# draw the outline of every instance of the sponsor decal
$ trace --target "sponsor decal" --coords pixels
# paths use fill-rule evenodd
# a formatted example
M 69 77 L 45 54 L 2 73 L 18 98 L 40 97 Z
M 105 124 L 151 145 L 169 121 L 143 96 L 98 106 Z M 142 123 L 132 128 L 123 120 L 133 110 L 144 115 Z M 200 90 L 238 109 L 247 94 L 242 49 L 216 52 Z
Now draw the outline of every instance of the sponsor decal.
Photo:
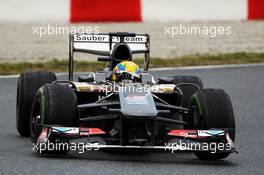
M 151 91 L 153 92 L 164 93 L 173 93 L 174 89 L 175 89 L 176 85 L 172 84 L 162 84 L 160 85 L 155 85 L 151 87 Z
M 138 96 L 134 95 L 130 95 L 125 98 L 128 100 L 144 100 L 145 98 L 145 96 Z
M 80 136 L 97 135 L 104 134 L 105 134 L 105 132 L 99 128 L 80 128 Z
M 74 41 L 85 41 L 90 42 L 88 41 L 101 42 L 109 42 L 109 37 L 106 35 L 93 35 L 81 34 L 78 34 L 74 35 Z
M 74 37 L 74 41 L 77 42 L 82 42 L 80 41 L 89 42 L 99 42 L 97 43 L 104 42 L 109 42 L 110 40 L 110 39 L 109 35 L 87 34 L 75 34 Z M 129 43 L 143 43 L 147 42 L 147 37 L 145 36 L 137 36 L 133 37 L 124 37 L 124 42 Z M 120 37 L 112 37 L 112 42 L 115 43 L 119 43 L 120 41 Z
M 218 136 L 224 136 L 225 132 L 222 130 L 198 130 L 198 137 L 203 137 Z
M 70 134 L 78 134 L 79 132 L 79 128 L 74 127 L 76 128 L 66 127 L 52 127 L 52 131 L 58 133 L 62 132 L 60 133 Z
M 105 92 L 105 93 L 113 91 L 113 87 L 112 86 L 102 85 L 95 85 L 84 83 L 78 82 L 74 82 L 74 86 L 75 85 L 78 92 L 103 92 L 101 93 Z
M 182 137 L 190 138 L 207 137 L 220 136 L 224 136 L 225 134 L 226 133 L 222 130 L 173 130 L 169 132 L 168 135 Z
M 126 96 L 127 103 L 130 104 L 147 105 L 148 103 L 148 102 L 145 96 L 140 96 L 132 95 L 128 95 L 130 96 Z
M 197 138 L 197 131 L 195 130 L 173 130 L 169 132 L 168 135 L 181 137 L 190 138 Z

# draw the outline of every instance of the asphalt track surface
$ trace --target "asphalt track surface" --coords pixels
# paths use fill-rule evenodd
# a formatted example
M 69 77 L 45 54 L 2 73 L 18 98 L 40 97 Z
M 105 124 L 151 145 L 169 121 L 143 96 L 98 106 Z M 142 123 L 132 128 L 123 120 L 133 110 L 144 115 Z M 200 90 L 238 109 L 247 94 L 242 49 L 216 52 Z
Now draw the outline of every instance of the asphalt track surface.
M 165 175 L 174 174 L 203 174 L 237 174 L 241 175 L 246 174 L 263 174 L 264 151 L 263 147 L 264 141 L 263 133 L 264 119 L 264 65 L 260 66 L 243 67 L 227 68 L 205 69 L 175 70 L 167 70 L 153 72 L 155 76 L 165 76 L 173 74 L 185 74 L 198 75 L 203 79 L 205 87 L 216 88 L 222 88 L 230 94 L 233 104 L 236 117 L 237 134 L 236 141 L 236 146 L 239 153 L 233 154 L 223 161 L 200 161 L 191 153 L 172 153 L 124 154 L 110 154 L 97 151 L 80 154 L 72 152 L 66 156 L 41 156 L 32 151 L 31 143 L 29 139 L 18 136 L 16 129 L 15 119 L 16 85 L 16 78 L 0 78 L 0 114 L 1 118 L 0 127 L 0 174 L 83 174 L 91 174 L 95 175 L 106 174 L 145 174 L 161 174 Z

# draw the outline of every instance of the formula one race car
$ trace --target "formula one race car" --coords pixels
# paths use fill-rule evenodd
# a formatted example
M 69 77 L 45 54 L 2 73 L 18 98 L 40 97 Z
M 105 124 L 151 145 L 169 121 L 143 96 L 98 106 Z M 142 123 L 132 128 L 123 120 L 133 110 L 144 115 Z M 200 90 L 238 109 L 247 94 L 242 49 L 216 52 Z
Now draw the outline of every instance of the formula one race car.
M 38 152 L 47 154 L 51 153 L 64 154 L 73 149 L 73 143 L 80 145 L 87 150 L 106 150 L 110 151 L 124 149 L 136 149 L 168 151 L 192 151 L 200 159 L 214 160 L 226 158 L 231 153 L 236 151 L 234 147 L 235 131 L 235 120 L 232 105 L 228 94 L 220 89 L 204 89 L 202 81 L 198 76 L 174 75 L 167 77 L 160 77 L 156 80 L 148 71 L 150 56 L 150 37 L 146 34 L 139 34 L 118 32 L 116 33 L 81 34 L 69 34 L 69 77 L 68 81 L 57 80 L 54 73 L 38 71 L 38 72 L 27 71 L 20 74 L 17 86 L 17 130 L 21 136 L 30 136 L 34 147 Z M 78 77 L 78 81 L 73 81 L 74 52 L 81 52 L 99 55 L 98 61 L 106 61 L 107 65 L 103 70 L 89 73 Z M 133 54 L 144 54 L 144 67 L 142 71 L 132 60 Z M 54 144 L 52 149 L 48 149 L 50 144 Z

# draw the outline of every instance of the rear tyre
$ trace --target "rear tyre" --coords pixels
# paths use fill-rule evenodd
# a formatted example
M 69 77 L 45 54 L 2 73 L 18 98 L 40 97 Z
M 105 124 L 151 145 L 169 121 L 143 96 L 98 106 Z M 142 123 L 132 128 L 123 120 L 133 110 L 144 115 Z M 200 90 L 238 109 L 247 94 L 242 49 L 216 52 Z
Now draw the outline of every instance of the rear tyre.
M 56 125 L 68 127 L 74 127 L 78 126 L 78 119 L 79 119 L 77 103 L 77 99 L 74 91 L 69 87 L 56 84 L 46 84 L 39 89 L 35 98 L 34 101 L 31 113 L 31 138 L 33 143 L 36 144 L 38 138 L 43 129 L 43 125 Z M 68 147 L 59 146 L 57 150 L 47 150 L 43 153 L 48 153 L 63 154 L 68 152 Z M 62 140 L 49 140 L 50 143 L 62 143 L 68 144 L 69 140 L 66 139 Z
M 42 86 L 47 83 L 52 83 L 50 82 L 56 81 L 56 77 L 54 73 L 48 72 L 39 71 L 37 72 L 28 71 L 21 73 L 18 79 L 17 84 L 17 92 L 16 113 L 16 124 L 18 133 L 22 136 L 30 136 L 30 113 L 34 97 L 35 96 L 38 89 Z
M 193 119 L 196 126 L 194 127 L 197 129 L 202 129 L 206 130 L 212 128 L 227 128 L 233 131 L 229 133 L 231 138 L 234 142 L 235 138 L 235 119 L 232 104 L 230 98 L 227 93 L 220 89 L 202 89 L 193 95 L 191 99 L 191 108 L 194 112 L 193 113 Z M 195 154 L 199 159 L 206 160 L 215 160 L 227 158 L 230 153 L 214 153 L 202 151 L 200 152 L 195 152 Z

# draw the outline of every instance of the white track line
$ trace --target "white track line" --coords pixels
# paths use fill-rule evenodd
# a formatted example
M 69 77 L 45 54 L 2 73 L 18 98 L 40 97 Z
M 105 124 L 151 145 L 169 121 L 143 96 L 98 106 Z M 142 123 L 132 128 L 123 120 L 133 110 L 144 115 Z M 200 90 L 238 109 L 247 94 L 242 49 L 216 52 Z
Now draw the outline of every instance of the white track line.
M 18 75 L 0 75 L 0 79 L 4 79 L 13 78 L 18 78 Z
M 154 68 L 149 69 L 152 71 L 158 71 L 175 70 L 182 70 L 199 69 L 211 69 L 228 68 L 234 68 L 247 67 L 251 67 L 264 66 L 264 63 L 260 63 L 258 64 L 252 63 L 254 64 L 236 64 L 220 65 L 213 65 L 197 66 L 191 66 L 175 67 L 170 67 Z
M 257 64 L 253 63 L 254 64 L 237 64 L 219 65 L 215 65 L 197 66 L 192 66 L 174 67 L 170 67 L 154 68 L 148 69 L 151 71 L 158 71 L 175 70 L 184 70 L 201 69 L 212 69 L 229 68 L 233 68 L 250 67 L 255 67 L 264 66 L 264 63 Z M 18 78 L 19 75 L 17 74 L 15 75 L 0 75 L 0 79 L 17 78 Z M 66 75 L 69 73 L 56 73 L 57 76 L 61 76 Z M 85 72 L 76 72 L 76 74 L 85 74 Z

